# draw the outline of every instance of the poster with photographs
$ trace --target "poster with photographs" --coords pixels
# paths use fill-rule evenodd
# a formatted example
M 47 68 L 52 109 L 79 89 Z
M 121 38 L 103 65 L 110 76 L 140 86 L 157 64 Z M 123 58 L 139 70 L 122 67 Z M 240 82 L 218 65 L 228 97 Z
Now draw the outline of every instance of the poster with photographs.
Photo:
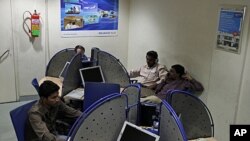
M 221 6 L 219 13 L 219 24 L 217 34 L 217 48 L 236 53 L 240 53 L 241 40 L 243 23 L 244 23 L 244 17 L 246 9 L 246 6 L 239 6 L 227 5 L 225 6 Z
M 118 0 L 65 0 L 61 0 L 61 36 L 64 37 L 71 37 L 92 36 L 117 36 L 118 24 Z

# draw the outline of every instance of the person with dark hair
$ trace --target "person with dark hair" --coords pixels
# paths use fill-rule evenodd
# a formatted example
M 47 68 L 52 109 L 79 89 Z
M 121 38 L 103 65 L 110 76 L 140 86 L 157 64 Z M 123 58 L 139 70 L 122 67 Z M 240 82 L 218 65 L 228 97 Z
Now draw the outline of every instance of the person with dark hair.
M 39 87 L 39 94 L 40 98 L 39 101 L 32 106 L 28 113 L 28 119 L 26 127 L 25 136 L 25 141 L 65 141 L 67 137 L 67 136 L 58 134 L 58 130 L 57 123 L 58 119 L 69 118 L 74 120 L 82 114 L 83 113 L 70 107 L 63 103 L 60 99 L 58 89 L 59 91 L 59 86 L 54 83 L 54 82 L 46 80 Z
M 151 89 L 155 89 L 157 85 L 164 81 L 167 73 L 166 68 L 165 66 L 158 63 L 158 55 L 156 51 L 148 51 L 146 55 L 146 60 L 147 64 L 137 69 L 133 70 L 130 71 L 129 75 L 132 79 L 133 78 L 137 77 L 138 79 L 138 83 L 141 83 L 143 87 L 145 87 Z
M 140 99 L 143 101 L 148 101 L 156 103 L 160 103 L 162 99 L 163 100 L 166 99 L 166 95 L 167 91 L 172 90 L 181 90 L 191 92 L 193 93 L 198 92 L 202 92 L 204 89 L 201 83 L 197 81 L 193 78 L 191 76 L 189 73 L 185 72 L 185 68 L 181 65 L 178 64 L 171 66 L 171 68 L 167 75 L 166 76 L 165 81 L 164 81 L 158 85 L 155 91 L 156 95 L 155 96 L 151 96 L 144 98 Z
M 88 58 L 85 54 L 85 48 L 83 46 L 79 45 L 77 45 L 74 49 L 75 53 L 79 53 L 82 54 L 82 59 L 80 60 L 84 61 L 87 61 L 88 59 Z

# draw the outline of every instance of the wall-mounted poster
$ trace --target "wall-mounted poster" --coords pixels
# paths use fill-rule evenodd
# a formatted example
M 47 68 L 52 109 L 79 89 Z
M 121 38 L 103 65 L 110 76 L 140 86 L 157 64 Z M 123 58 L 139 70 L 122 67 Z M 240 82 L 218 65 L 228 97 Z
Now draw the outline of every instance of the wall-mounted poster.
M 61 36 L 64 37 L 71 37 L 92 36 L 117 36 L 118 24 L 118 0 L 61 0 Z
M 232 52 L 239 53 L 240 51 L 241 40 L 243 23 L 244 22 L 244 18 L 246 7 L 247 6 L 239 6 L 228 5 L 224 6 L 221 6 L 219 16 L 219 25 L 217 33 L 217 48 Z

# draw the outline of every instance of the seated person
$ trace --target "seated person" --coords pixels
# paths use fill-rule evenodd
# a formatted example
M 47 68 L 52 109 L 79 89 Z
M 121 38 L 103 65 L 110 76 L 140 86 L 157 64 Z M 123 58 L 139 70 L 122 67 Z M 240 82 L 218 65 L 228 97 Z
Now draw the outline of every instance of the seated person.
M 58 129 L 56 125 L 56 121 L 60 115 L 61 117 L 59 118 L 68 118 L 75 119 L 81 115 L 82 114 L 81 112 L 70 107 L 66 105 L 61 101 L 60 100 L 58 93 L 59 88 L 56 84 L 51 81 L 44 81 L 39 87 L 39 95 L 40 97 L 39 101 L 32 106 L 28 113 L 28 119 L 26 127 L 25 136 L 25 141 L 65 141 L 67 137 L 68 136 L 60 135 L 58 133 Z
M 141 98 L 142 103 L 143 102 L 146 101 L 156 103 L 161 103 L 161 99 L 162 100 L 166 99 L 166 94 L 168 90 L 180 90 L 192 92 L 202 92 L 204 89 L 201 83 L 197 81 L 188 74 L 190 73 L 185 73 L 185 71 L 184 67 L 178 64 L 174 65 L 173 65 L 167 75 L 165 81 L 164 81 L 158 85 L 155 91 L 156 95 L 154 96 L 149 96 L 145 98 Z
M 77 53 L 81 53 L 82 54 L 82 58 L 81 61 L 87 61 L 88 59 L 86 55 L 85 54 L 85 48 L 83 46 L 79 45 L 77 45 L 74 50 L 76 54 Z
M 143 86 L 150 89 L 155 89 L 157 85 L 164 81 L 167 73 L 166 68 L 165 66 L 159 64 L 158 61 L 158 56 L 157 52 L 153 51 L 149 51 L 148 53 L 147 51 L 146 60 L 147 64 L 137 69 L 133 70 L 130 71 L 129 76 L 132 78 L 138 77 L 138 83 L 141 83 L 142 85 Z

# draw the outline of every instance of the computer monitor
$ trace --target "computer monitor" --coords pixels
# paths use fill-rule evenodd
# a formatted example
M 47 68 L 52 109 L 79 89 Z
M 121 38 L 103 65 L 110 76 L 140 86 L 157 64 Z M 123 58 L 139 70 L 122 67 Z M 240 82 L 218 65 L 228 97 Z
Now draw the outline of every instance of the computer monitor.
M 100 66 L 93 66 L 95 67 L 90 67 L 79 69 L 83 85 L 83 87 L 85 86 L 85 82 L 105 82 L 103 75 L 102 70 Z
M 159 136 L 148 131 L 143 129 L 142 128 L 135 125 L 129 122 L 125 121 L 121 131 L 118 137 L 117 141 L 131 141 L 135 140 L 142 141 L 159 141 Z
M 68 68 L 70 64 L 70 62 L 66 62 L 61 72 L 60 73 L 59 78 L 63 80 L 66 74 Z

